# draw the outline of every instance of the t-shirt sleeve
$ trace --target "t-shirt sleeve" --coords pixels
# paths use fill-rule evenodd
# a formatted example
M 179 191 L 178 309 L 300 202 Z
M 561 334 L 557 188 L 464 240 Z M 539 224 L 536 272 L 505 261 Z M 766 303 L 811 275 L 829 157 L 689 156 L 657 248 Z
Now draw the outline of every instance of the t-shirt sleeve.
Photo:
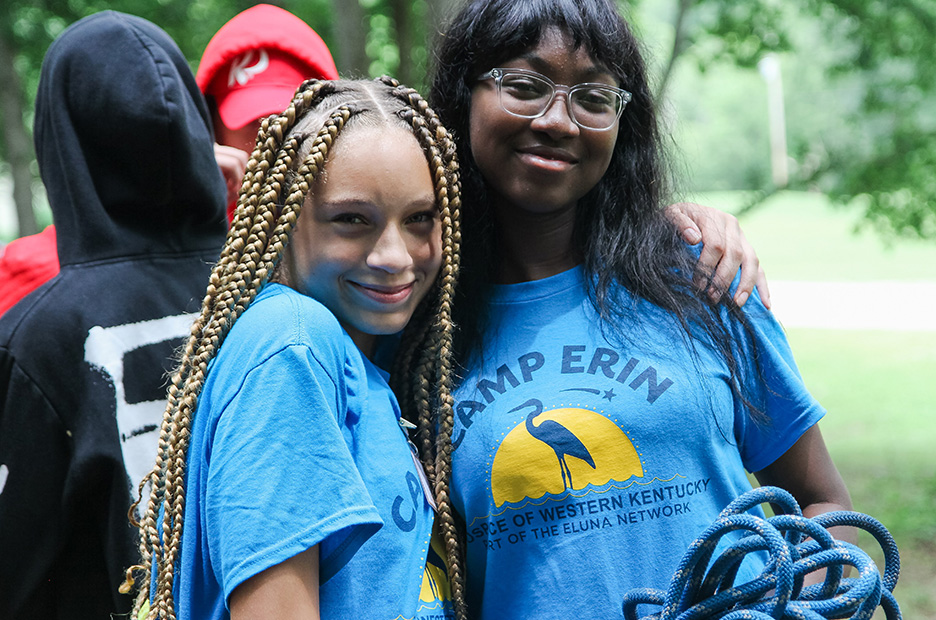
M 737 438 L 742 459 L 748 471 L 756 472 L 771 464 L 792 446 L 804 433 L 824 416 L 825 411 L 806 388 L 795 362 L 783 329 L 770 311 L 765 308 L 755 290 L 744 309 L 753 333 L 748 333 L 735 321 L 735 341 L 739 344 L 742 368 L 741 380 L 748 396 L 766 419 L 759 420 L 739 401 L 735 408 Z
M 235 587 L 247 579 L 327 539 L 331 549 L 338 549 L 345 560 L 381 526 L 381 521 L 352 458 L 340 428 L 343 398 L 339 368 L 326 371 L 307 346 L 293 345 L 279 351 L 248 372 L 243 383 L 219 416 L 210 450 L 205 504 L 209 549 L 226 601 Z

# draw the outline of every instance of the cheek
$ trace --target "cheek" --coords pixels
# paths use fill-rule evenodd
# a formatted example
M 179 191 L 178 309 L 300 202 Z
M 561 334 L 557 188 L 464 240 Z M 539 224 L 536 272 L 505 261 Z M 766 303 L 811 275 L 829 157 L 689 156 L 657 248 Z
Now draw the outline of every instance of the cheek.
M 592 153 L 594 157 L 595 165 L 593 174 L 596 178 L 596 182 L 604 176 L 608 169 L 612 160 L 617 139 L 617 134 L 609 132 L 609 136 L 601 136 L 602 139 L 595 141 L 592 146 Z
M 216 124 L 216 138 L 219 143 L 228 146 L 238 148 L 250 154 L 255 146 L 256 138 L 261 122 L 257 120 L 237 130 L 230 130 L 221 123 Z
M 484 142 L 481 129 L 485 125 L 478 119 L 477 106 L 473 105 L 471 111 L 469 118 L 469 138 L 472 157 L 476 162 L 483 158 L 483 152 L 479 153 L 479 148 Z
M 441 230 L 441 224 L 437 222 L 431 234 L 427 235 L 414 237 L 409 244 L 409 251 L 414 262 L 428 275 L 430 280 L 434 280 L 440 269 L 443 260 Z
M 486 92 L 476 92 L 472 99 L 469 117 L 469 136 L 471 145 L 472 155 L 477 162 L 484 161 L 490 154 L 492 149 L 498 146 L 501 140 L 509 130 L 509 123 L 505 124 L 512 117 L 506 117 L 506 113 L 501 114 L 500 108 L 494 93 Z
M 326 235 L 317 235 L 312 231 L 304 230 L 300 227 L 294 236 L 294 252 L 296 275 L 302 283 L 311 278 L 326 278 L 342 270 L 342 266 L 352 261 L 354 253 L 353 248 L 349 244 L 337 243 Z
M 431 273 L 431 280 L 434 281 L 440 271 L 443 260 L 442 243 L 441 238 L 439 238 L 432 244 L 432 253 L 430 273 Z
M 606 168 L 613 156 L 618 138 L 618 131 L 610 130 L 605 137 L 604 135 L 601 144 L 602 144 L 601 148 L 605 155 L 604 160 Z

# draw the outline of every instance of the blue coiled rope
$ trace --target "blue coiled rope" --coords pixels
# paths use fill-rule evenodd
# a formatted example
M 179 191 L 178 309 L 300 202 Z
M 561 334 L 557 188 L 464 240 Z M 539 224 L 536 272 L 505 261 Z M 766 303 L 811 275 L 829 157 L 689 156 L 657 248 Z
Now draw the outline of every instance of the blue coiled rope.
M 788 492 L 775 487 L 760 487 L 742 495 L 727 506 L 714 523 L 688 548 L 667 591 L 644 588 L 632 590 L 624 597 L 623 610 L 625 620 L 638 620 L 637 605 L 660 606 L 660 611 L 639 620 L 822 620 L 834 618 L 869 620 L 878 606 L 884 610 L 887 620 L 899 620 L 903 617 L 892 593 L 899 576 L 899 553 L 893 538 L 882 524 L 868 515 L 845 511 L 825 513 L 813 518 L 804 517 L 798 504 Z M 883 576 L 874 562 L 863 550 L 849 543 L 834 539 L 827 528 L 848 525 L 869 532 L 883 549 L 885 563 Z M 761 575 L 751 581 L 735 586 L 734 581 L 743 559 L 748 553 L 767 551 L 769 559 Z M 751 533 L 727 548 L 714 562 L 709 562 L 720 539 L 731 531 L 745 530 Z M 780 514 L 767 520 L 747 513 L 749 509 L 767 502 L 772 503 Z M 803 587 L 803 576 L 823 568 L 827 569 L 824 583 Z M 859 574 L 855 577 L 843 578 L 845 566 L 853 566 Z

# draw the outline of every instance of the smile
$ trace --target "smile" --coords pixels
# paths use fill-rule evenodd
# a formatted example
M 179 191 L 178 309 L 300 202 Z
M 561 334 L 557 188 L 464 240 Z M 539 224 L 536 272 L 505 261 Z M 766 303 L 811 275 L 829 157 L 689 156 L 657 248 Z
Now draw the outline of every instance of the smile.
M 577 164 L 577 159 L 566 151 L 559 149 L 555 149 L 543 147 L 533 147 L 535 148 L 521 149 L 517 151 L 520 158 L 523 163 L 531 167 L 548 172 L 563 172 L 568 170 Z
M 351 281 L 350 282 L 354 289 L 359 291 L 368 298 L 382 304 L 397 304 L 406 301 L 412 293 L 414 288 L 415 282 L 411 282 L 403 285 L 395 286 L 385 286 L 373 284 L 367 284 Z

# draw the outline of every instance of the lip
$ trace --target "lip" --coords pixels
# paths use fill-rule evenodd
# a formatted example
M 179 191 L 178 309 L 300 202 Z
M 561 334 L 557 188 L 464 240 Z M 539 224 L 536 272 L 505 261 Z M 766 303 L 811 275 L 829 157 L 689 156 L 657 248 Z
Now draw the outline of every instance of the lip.
M 412 295 L 415 285 L 415 281 L 400 285 L 392 286 L 349 281 L 353 288 L 369 298 L 379 303 L 389 305 L 401 303 L 405 301 Z
M 559 148 L 549 147 L 541 145 L 517 148 L 517 152 L 521 160 L 527 165 L 536 169 L 548 172 L 563 172 L 569 170 L 578 163 L 578 159 L 568 151 Z

